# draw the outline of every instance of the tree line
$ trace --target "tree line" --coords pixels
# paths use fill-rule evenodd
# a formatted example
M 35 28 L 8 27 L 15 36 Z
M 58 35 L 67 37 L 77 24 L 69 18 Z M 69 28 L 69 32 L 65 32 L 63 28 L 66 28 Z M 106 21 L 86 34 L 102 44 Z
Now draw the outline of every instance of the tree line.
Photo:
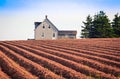
M 97 15 L 96 13 L 92 18 L 89 14 L 87 17 L 85 22 L 83 22 L 84 26 L 81 27 L 84 28 L 80 31 L 82 31 L 81 34 L 82 36 L 80 37 L 85 38 L 112 38 L 117 37 L 115 38 L 120 37 L 120 15 L 118 13 L 114 15 L 114 18 L 112 22 L 111 23 L 108 17 L 104 11 L 100 11 Z

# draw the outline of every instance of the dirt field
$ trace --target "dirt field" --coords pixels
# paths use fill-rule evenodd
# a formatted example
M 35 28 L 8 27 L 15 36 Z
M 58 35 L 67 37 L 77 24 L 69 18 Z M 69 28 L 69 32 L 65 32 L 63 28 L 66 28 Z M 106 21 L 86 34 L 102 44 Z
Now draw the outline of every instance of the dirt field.
M 36 40 L 20 41 L 0 41 L 0 79 L 120 79 L 120 38 L 101 38 L 99 39 L 87 39 L 67 40 Z

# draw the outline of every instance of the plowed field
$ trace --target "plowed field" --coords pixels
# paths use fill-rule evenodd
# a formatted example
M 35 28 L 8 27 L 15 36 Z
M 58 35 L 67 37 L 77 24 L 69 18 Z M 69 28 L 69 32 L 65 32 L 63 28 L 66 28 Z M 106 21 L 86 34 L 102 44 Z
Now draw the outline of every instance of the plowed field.
M 17 41 L 0 41 L 0 79 L 120 79 L 120 38 L 106 38 L 108 39 L 102 38 L 98 38 L 100 39 L 86 39 L 66 40 L 37 40 Z

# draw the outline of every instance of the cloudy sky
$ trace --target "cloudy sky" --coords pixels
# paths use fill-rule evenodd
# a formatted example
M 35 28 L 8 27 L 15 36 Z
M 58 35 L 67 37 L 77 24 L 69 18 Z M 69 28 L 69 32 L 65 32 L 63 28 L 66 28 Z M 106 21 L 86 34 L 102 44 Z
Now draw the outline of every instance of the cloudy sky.
M 78 34 L 77 37 L 81 36 L 80 35 L 81 26 L 83 25 L 81 21 L 85 21 L 87 15 L 89 14 L 92 16 L 101 10 L 103 10 L 108 16 L 111 21 L 116 13 L 120 13 L 120 0 L 0 0 L 0 40 L 25 40 L 29 38 L 34 38 L 34 22 L 37 21 L 43 21 L 45 17 L 45 15 L 48 15 L 48 18 L 58 29 L 63 30 L 77 30 Z

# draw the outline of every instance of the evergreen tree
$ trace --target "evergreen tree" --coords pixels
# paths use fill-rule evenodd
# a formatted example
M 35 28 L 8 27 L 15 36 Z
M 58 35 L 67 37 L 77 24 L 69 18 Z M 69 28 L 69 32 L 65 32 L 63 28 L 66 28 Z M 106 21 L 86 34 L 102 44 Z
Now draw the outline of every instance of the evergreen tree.
M 82 37 L 86 38 L 90 38 L 90 34 L 92 26 L 92 18 L 89 14 L 86 19 L 86 22 L 83 22 L 84 26 L 82 26 L 83 30 L 82 28 Z
M 112 32 L 113 34 L 112 29 L 110 24 L 110 20 L 109 20 L 107 15 L 102 11 L 101 11 L 96 15 L 94 15 L 94 18 L 93 23 L 95 36 L 93 37 L 97 38 L 101 38 L 112 37 Z
M 112 29 L 112 27 L 110 21 L 107 15 L 102 11 L 101 10 L 98 14 L 94 15 L 93 20 L 92 19 L 92 18 L 89 14 L 87 18 L 86 17 L 86 22 L 82 22 L 84 23 L 84 26 L 82 26 L 83 30 L 82 31 L 82 36 L 85 38 L 104 38 L 113 37 L 114 36 L 113 31 L 113 29 L 114 28 L 115 31 L 117 34 L 120 34 L 120 30 L 119 31 L 118 28 L 119 26 L 119 29 L 120 29 L 120 16 L 119 17 L 119 21 L 115 19 L 114 18 L 115 22 L 113 22 L 113 27 Z M 117 27 L 116 24 L 119 24 Z M 116 31 L 116 29 L 118 31 L 116 32 Z
M 120 37 L 120 15 L 119 17 L 118 12 L 115 16 L 115 18 L 113 20 L 112 25 L 115 36 L 116 37 Z

